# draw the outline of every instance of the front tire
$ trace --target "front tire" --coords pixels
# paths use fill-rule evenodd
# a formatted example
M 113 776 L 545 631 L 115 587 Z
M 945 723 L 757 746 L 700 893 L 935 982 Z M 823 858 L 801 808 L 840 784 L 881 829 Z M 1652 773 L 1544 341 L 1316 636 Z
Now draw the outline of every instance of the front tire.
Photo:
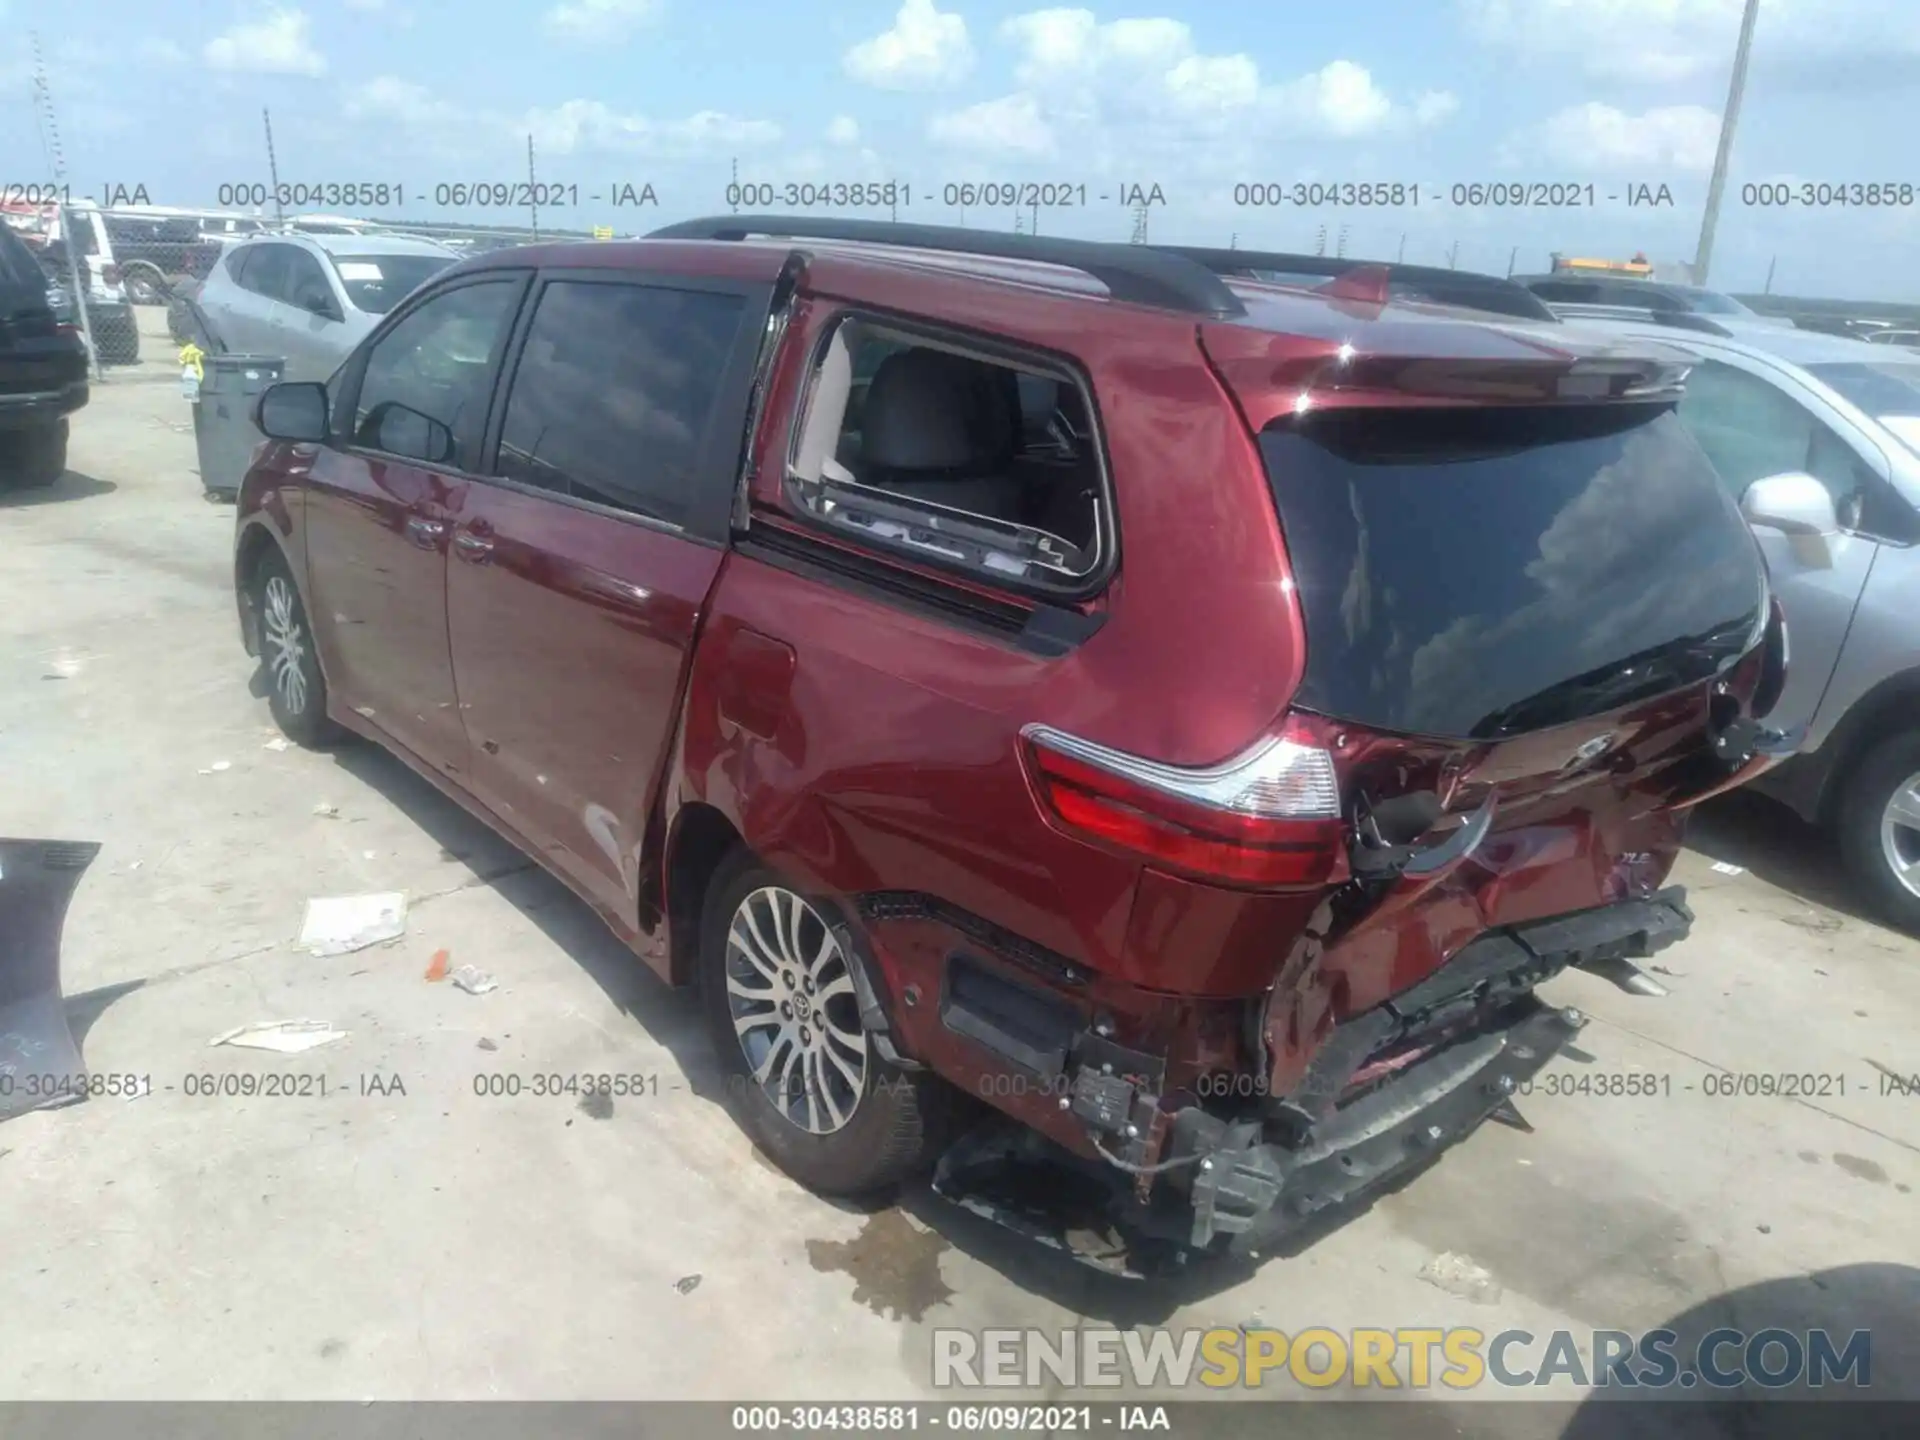
M 859 959 L 845 953 L 820 910 L 747 852 L 739 851 L 709 886 L 698 951 L 702 1004 L 726 1080 L 729 1105 L 746 1134 L 781 1170 L 819 1194 L 852 1197 L 885 1188 L 930 1165 L 945 1137 L 949 1095 L 940 1081 L 927 1072 L 906 1072 L 882 1059 L 861 1021 L 850 969 Z
M 64 475 L 67 464 L 69 425 L 64 418 L 52 425 L 16 432 L 6 437 L 4 454 L 0 456 L 0 487 L 23 489 L 49 488 Z
M 1920 934 L 1920 731 L 1911 731 L 1885 739 L 1865 755 L 1846 784 L 1838 814 L 1838 839 L 1849 870 L 1888 921 L 1903 929 Z
M 278 549 L 269 549 L 254 569 L 251 594 L 261 664 L 267 682 L 269 708 L 278 727 L 289 738 L 306 748 L 323 749 L 339 738 L 339 728 L 328 718 L 326 682 L 319 666 L 311 628 L 290 569 Z

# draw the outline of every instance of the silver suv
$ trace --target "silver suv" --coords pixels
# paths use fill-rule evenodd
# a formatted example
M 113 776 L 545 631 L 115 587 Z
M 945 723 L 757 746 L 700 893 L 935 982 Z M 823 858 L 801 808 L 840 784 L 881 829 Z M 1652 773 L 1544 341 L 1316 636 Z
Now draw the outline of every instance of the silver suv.
M 195 298 L 215 341 L 231 352 L 285 357 L 284 379 L 324 381 L 390 309 L 414 289 L 460 257 L 454 250 L 429 240 L 392 234 L 314 235 L 280 232 L 245 240 L 230 247 L 215 265 Z
M 1769 723 L 1807 730 L 1799 754 L 1755 783 L 1810 821 L 1829 827 L 1856 879 L 1893 922 L 1920 933 L 1920 355 L 1809 331 L 1742 326 L 1735 335 L 1665 325 L 1603 322 L 1609 332 L 1664 337 L 1699 356 L 1678 414 L 1737 498 L 1766 553 L 1775 589 L 1786 611 L 1792 651 L 1785 691 Z

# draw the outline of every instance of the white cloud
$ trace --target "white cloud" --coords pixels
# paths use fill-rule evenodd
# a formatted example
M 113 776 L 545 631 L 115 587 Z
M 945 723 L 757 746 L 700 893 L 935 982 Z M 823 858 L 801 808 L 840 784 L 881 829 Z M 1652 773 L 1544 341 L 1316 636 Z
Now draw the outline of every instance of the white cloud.
M 466 124 L 473 118 L 467 111 L 439 97 L 437 93 L 417 83 L 394 76 L 380 76 L 347 92 L 342 99 L 342 111 L 348 118 L 386 120 L 409 127 Z
M 1293 78 L 1270 80 L 1252 55 L 1242 52 L 1206 53 L 1188 23 L 1163 16 L 1103 21 L 1089 9 L 1057 7 L 1016 15 L 999 26 L 998 37 L 1015 51 L 1016 93 L 937 118 L 933 134 L 948 145 L 1004 155 L 1074 153 L 1094 172 L 1141 174 L 1143 166 L 1162 174 L 1243 169 L 1250 163 L 1270 163 L 1274 145 L 1303 137 L 1354 138 L 1438 123 L 1458 105 L 1450 93 L 1433 91 L 1403 101 L 1388 94 L 1364 66 L 1343 58 Z
M 987 154 L 1013 155 L 1040 158 L 1056 153 L 1056 138 L 1032 94 L 1018 93 L 934 117 L 929 126 L 929 136 L 938 143 Z
M 892 28 L 852 46 L 843 57 L 844 68 L 851 77 L 881 89 L 908 89 L 956 83 L 970 71 L 975 57 L 963 15 L 939 11 L 932 0 L 903 0 Z
M 1393 105 L 1365 68 L 1346 60 L 1336 60 L 1320 70 L 1278 87 L 1273 97 L 1276 107 L 1308 130 L 1338 137 L 1357 136 L 1380 130 L 1393 114 Z
M 1661 84 L 1711 80 L 1722 84 L 1732 65 L 1744 0 L 1457 0 L 1469 32 L 1490 46 L 1540 64 L 1570 66 L 1591 77 L 1610 81 Z M 1766 0 L 1757 18 L 1753 41 L 1755 64 L 1775 58 L 1790 67 L 1816 70 L 1840 57 L 1882 58 L 1889 53 L 1920 56 L 1920 7 L 1907 0 Z
M 167 65 L 177 65 L 185 62 L 188 57 L 186 51 L 174 41 L 162 38 L 147 38 L 140 43 L 140 52 L 143 58 L 155 63 Z
M 1509 143 L 1505 153 L 1510 163 L 1537 159 L 1595 170 L 1633 171 L 1655 175 L 1671 170 L 1710 171 L 1718 142 L 1719 116 L 1715 110 L 1695 105 L 1659 107 L 1632 114 L 1601 103 L 1591 102 L 1562 109 L 1530 132 Z
M 860 136 L 860 129 L 858 124 L 851 116 L 841 115 L 834 118 L 827 127 L 826 134 L 828 140 L 835 145 L 852 145 L 858 143 Z
M 241 23 L 206 43 L 203 56 L 208 66 L 217 70 L 316 76 L 326 73 L 326 59 L 310 44 L 309 19 L 304 12 L 293 8 L 272 11 L 258 21 Z
M 621 113 L 602 102 L 576 99 L 549 109 L 530 111 L 512 127 L 520 135 L 531 133 L 540 152 L 550 155 L 602 151 L 676 158 L 723 154 L 729 149 L 765 145 L 779 140 L 782 132 L 778 125 L 715 111 L 703 111 L 676 121 L 658 121 L 639 115 Z
M 550 32 L 569 39 L 588 41 L 605 41 L 623 39 L 634 30 L 658 18 L 663 8 L 661 0 L 567 0 L 549 9 L 544 20 Z

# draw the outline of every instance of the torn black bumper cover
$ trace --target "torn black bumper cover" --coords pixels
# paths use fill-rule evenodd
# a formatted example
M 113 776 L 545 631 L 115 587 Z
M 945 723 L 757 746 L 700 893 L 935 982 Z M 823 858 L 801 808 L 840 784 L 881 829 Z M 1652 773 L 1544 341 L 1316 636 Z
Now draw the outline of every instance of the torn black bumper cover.
M 956 1203 L 1097 1267 L 1129 1276 L 1162 1269 L 1166 1252 L 1249 1255 L 1281 1244 L 1316 1217 L 1390 1185 L 1500 1111 L 1586 1022 L 1579 1012 L 1546 1007 L 1534 987 L 1569 967 L 1594 968 L 1651 956 L 1686 936 L 1694 919 L 1679 886 L 1651 896 L 1485 933 L 1417 985 L 1335 1029 L 1292 1094 L 1241 1115 L 1225 1116 L 1198 1105 L 1162 1111 L 1166 1141 L 1145 1171 L 1099 1166 L 1022 1135 L 984 1134 L 961 1141 L 943 1160 L 934 1187 Z M 1120 1157 L 1145 1161 L 1142 1122 L 1159 1096 L 1115 1097 L 1100 1113 L 1074 1105 L 1100 1147 L 1118 1146 Z M 1012 1172 L 1038 1159 L 1053 1172 L 1046 1181 L 1019 1181 Z M 1150 1195 L 1137 1183 L 1144 1172 L 1154 1176 Z M 1113 1076 L 1088 1074 L 1095 1084 L 1113 1084 Z
M 1474 940 L 1434 973 L 1379 1007 L 1344 1023 L 1322 1048 L 1299 1088 L 1252 1122 L 1225 1122 L 1195 1107 L 1175 1115 L 1169 1157 L 1202 1156 L 1185 1175 L 1192 1208 L 1189 1245 L 1240 1252 L 1268 1245 L 1321 1212 L 1379 1187 L 1478 1126 L 1538 1072 L 1586 1021 L 1577 1012 L 1544 1007 L 1532 993 L 1538 985 L 1569 967 L 1594 968 L 1651 956 L 1687 936 L 1694 918 L 1680 886 L 1650 896 L 1489 932 Z M 1383 1063 L 1410 1056 L 1381 1079 L 1367 1080 Z M 1270 1139 L 1276 1129 L 1291 1143 Z
M 84 1086 L 74 1083 L 85 1071 L 69 1026 L 60 981 L 61 939 L 70 902 L 82 876 L 100 851 L 97 843 L 0 839 L 0 1121 L 28 1111 L 68 1103 L 84 1096 Z

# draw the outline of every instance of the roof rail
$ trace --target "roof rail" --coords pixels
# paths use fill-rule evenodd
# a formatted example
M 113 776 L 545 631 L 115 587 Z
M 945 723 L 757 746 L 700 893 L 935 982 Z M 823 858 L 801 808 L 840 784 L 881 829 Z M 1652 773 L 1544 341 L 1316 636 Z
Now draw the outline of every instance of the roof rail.
M 988 232 L 959 227 L 890 222 L 762 215 L 727 215 L 683 221 L 649 233 L 646 240 L 741 240 L 753 235 L 781 239 L 810 239 L 891 246 L 1045 264 L 1079 271 L 1099 281 L 1114 299 L 1212 318 L 1239 318 L 1247 312 L 1243 303 L 1211 268 L 1157 248 L 1138 245 Z
M 1615 304 L 1566 302 L 1549 305 L 1561 320 L 1612 320 L 1647 324 L 1725 337 L 1733 336 L 1734 331 L 1705 315 L 1675 308 L 1649 307 Z
M 1220 274 L 1259 279 L 1264 271 L 1337 278 L 1363 266 L 1386 271 L 1390 283 L 1412 298 L 1528 319 L 1552 321 L 1558 317 L 1532 292 L 1510 280 L 1478 272 L 1318 255 L 1154 244 L 1153 249 L 1195 261 Z

